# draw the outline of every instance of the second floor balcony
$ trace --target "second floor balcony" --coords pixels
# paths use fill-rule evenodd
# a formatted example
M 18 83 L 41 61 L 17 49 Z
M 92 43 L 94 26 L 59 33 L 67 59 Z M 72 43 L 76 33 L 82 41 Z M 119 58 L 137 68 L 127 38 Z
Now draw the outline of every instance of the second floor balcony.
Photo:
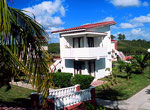
M 71 59 L 79 60 L 83 60 L 86 59 L 84 60 L 93 59 L 98 59 L 103 58 L 107 56 L 107 49 L 102 47 L 95 47 L 91 48 L 65 48 L 63 51 L 61 56 L 64 58 Z

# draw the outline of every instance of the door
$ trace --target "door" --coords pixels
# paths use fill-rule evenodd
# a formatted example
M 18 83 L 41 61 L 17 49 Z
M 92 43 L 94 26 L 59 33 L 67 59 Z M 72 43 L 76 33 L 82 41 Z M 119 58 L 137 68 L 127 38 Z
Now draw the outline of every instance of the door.
M 77 74 L 82 74 L 84 72 L 85 68 L 85 62 L 83 61 L 74 61 L 74 73 Z
M 95 60 L 92 60 L 88 61 L 88 72 L 91 76 L 95 77 Z

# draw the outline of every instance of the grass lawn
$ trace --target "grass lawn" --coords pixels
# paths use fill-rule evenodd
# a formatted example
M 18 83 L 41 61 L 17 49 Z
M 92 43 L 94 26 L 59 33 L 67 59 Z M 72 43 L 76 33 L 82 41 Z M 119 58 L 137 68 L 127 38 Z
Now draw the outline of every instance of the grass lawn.
M 25 106 L 30 104 L 30 96 L 29 98 L 30 93 L 31 93 L 35 90 L 32 90 L 25 88 L 12 85 L 11 84 L 11 88 L 10 90 L 6 92 L 5 89 L 6 91 L 6 87 L 4 87 L 0 88 L 0 103 L 3 104 L 8 105 L 12 106 L 10 105 L 14 106 L 16 105 L 17 106 Z
M 131 78 L 128 82 L 126 79 L 126 73 L 114 73 L 116 76 L 118 84 L 116 84 L 116 85 L 104 90 L 101 86 L 96 87 L 96 97 L 103 98 L 101 99 L 116 100 L 122 100 L 127 99 L 138 92 L 142 89 L 149 85 L 150 85 L 150 78 L 149 78 L 145 76 L 149 76 L 150 73 L 148 72 L 148 68 L 147 68 L 144 73 L 145 74 L 133 74 L 132 73 Z M 105 80 L 106 80 L 106 78 L 102 79 Z

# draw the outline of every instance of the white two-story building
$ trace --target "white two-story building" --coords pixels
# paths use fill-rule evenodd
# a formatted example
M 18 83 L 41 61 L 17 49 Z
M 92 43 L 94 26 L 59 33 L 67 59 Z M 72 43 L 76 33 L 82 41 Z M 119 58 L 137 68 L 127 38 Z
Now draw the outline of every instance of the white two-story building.
M 60 35 L 60 55 L 62 60 L 61 63 L 61 71 L 63 72 L 67 72 L 71 73 L 76 74 L 90 75 L 95 77 L 95 79 L 98 79 L 103 77 L 109 75 L 112 68 L 112 60 L 111 56 L 112 52 L 111 42 L 110 31 L 110 26 L 117 24 L 113 21 L 109 21 L 107 22 L 103 22 L 91 24 L 88 24 L 77 27 L 66 29 L 55 31 L 51 32 L 54 33 L 59 33 Z

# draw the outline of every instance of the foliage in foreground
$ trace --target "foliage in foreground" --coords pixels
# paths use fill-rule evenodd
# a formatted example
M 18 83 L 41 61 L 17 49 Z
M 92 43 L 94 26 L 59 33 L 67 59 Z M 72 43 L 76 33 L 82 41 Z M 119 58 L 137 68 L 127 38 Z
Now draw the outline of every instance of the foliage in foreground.
M 72 83 L 73 85 L 80 84 L 81 89 L 85 89 L 89 88 L 91 83 L 94 79 L 95 78 L 89 75 L 82 75 L 76 74 L 78 75 L 74 75 L 74 77 L 72 79 Z
M 19 72 L 23 72 L 28 78 L 29 79 L 31 84 L 35 86 L 37 88 L 38 92 L 42 92 L 45 96 L 46 98 L 48 95 L 48 91 L 50 86 L 52 82 L 51 78 L 51 74 L 49 72 L 49 67 L 47 66 L 51 65 L 47 62 L 47 59 L 49 59 L 49 55 L 47 54 L 45 50 L 43 50 L 42 45 L 47 45 L 47 41 L 48 35 L 44 30 L 43 26 L 42 26 L 31 17 L 24 13 L 25 11 L 18 9 L 10 7 L 9 7 L 7 2 L 10 2 L 7 0 L 0 0 L 0 55 L 0 67 L 1 71 L 0 74 L 0 79 L 12 78 L 11 77 L 11 76 L 18 75 Z M 0 80 L 0 87 L 6 85 L 10 86 L 8 82 L 10 80 Z M 9 71 L 9 73 L 4 72 L 5 70 Z M 45 79 L 42 79 L 44 75 Z M 2 68 L 5 67 L 7 68 Z
M 54 86 L 60 88 L 65 87 L 69 87 L 73 85 L 80 84 L 81 89 L 85 89 L 89 88 L 92 81 L 93 81 L 94 77 L 93 77 L 89 75 L 78 75 L 78 74 L 73 76 L 73 75 L 74 74 L 70 73 L 57 72 L 53 74 L 53 80 Z
M 93 105 L 89 103 L 85 103 L 86 107 L 86 110 L 111 110 L 107 108 L 102 106 L 102 105 L 97 106 L 93 106 Z
M 65 87 L 70 87 L 71 85 L 71 80 L 72 74 L 71 73 L 67 73 L 57 72 L 58 73 L 54 73 L 53 76 L 53 82 L 55 86 L 60 88 Z

